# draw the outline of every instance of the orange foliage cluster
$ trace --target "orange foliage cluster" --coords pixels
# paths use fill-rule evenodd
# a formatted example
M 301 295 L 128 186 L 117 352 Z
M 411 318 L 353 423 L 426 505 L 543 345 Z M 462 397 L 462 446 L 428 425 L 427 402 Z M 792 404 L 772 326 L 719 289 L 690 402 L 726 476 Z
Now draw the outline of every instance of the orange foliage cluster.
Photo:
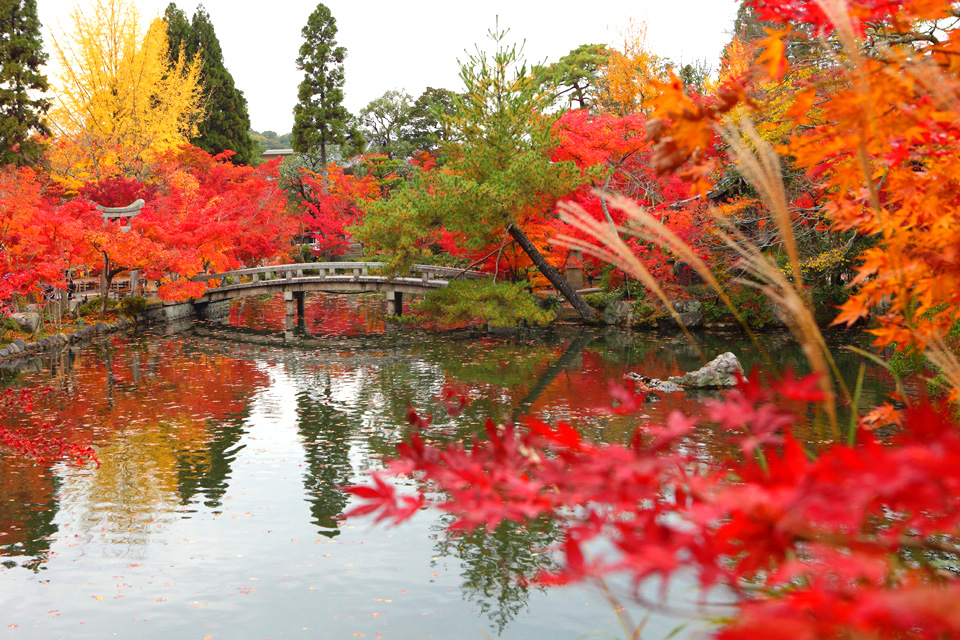
M 950 6 L 942 2 L 852 2 L 849 13 L 840 10 L 840 3 L 757 0 L 753 2 L 763 19 L 807 22 L 819 32 L 833 33 L 840 61 L 822 64 L 818 73 L 798 75 L 787 56 L 786 41 L 808 38 L 803 31 L 771 31 L 758 44 L 755 66 L 749 74 L 735 73 L 706 100 L 687 94 L 678 79 L 663 85 L 654 107 L 655 120 L 647 127 L 655 143 L 652 163 L 662 171 L 680 171 L 702 191 L 709 187 L 715 165 L 702 157 L 702 151 L 725 124 L 724 117 L 734 109 L 755 109 L 759 83 L 780 83 L 787 75 L 795 85 L 792 105 L 784 112 L 786 128 L 778 142 L 780 152 L 805 172 L 820 207 L 834 232 L 854 232 L 875 241 L 860 257 L 853 294 L 836 321 L 850 323 L 871 315 L 878 321 L 877 344 L 926 344 L 951 328 L 960 311 L 960 198 L 960 101 L 960 32 L 948 27 L 938 44 L 911 39 L 918 19 L 931 20 L 948 17 Z M 863 53 L 865 21 L 882 16 L 886 44 Z

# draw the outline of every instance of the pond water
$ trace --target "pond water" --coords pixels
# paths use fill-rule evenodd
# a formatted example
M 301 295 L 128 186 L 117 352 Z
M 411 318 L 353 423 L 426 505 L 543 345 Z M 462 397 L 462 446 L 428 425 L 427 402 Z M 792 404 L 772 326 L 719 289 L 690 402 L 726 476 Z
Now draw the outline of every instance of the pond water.
M 670 408 L 693 409 L 700 400 L 690 398 L 647 405 L 646 415 L 616 416 L 609 413 L 609 382 L 632 370 L 659 378 L 701 366 L 697 355 L 681 336 L 561 327 L 517 336 L 481 336 L 460 332 L 431 335 L 386 332 L 380 299 L 310 296 L 304 335 L 282 337 L 282 300 L 250 302 L 223 324 L 197 323 L 153 327 L 136 334 L 114 336 L 0 376 L 3 386 L 53 387 L 35 411 L 44 418 L 67 422 L 69 439 L 95 443 L 103 466 L 40 465 L 0 451 L 0 638 L 542 638 L 624 637 L 621 626 L 603 590 L 591 586 L 539 589 L 522 581 L 553 565 L 557 530 L 548 522 L 500 527 L 495 533 L 452 538 L 444 531 L 444 516 L 428 508 L 398 527 L 374 526 L 368 519 L 342 520 L 352 501 L 339 488 L 364 479 L 405 435 L 408 405 L 434 415 L 433 438 L 465 438 L 479 431 L 487 415 L 499 421 L 529 413 L 548 420 L 567 419 L 597 439 L 626 439 L 640 420 L 661 418 Z M 734 350 L 748 367 L 762 360 L 757 348 L 739 334 L 704 336 L 700 345 L 707 357 Z M 801 352 L 785 335 L 767 334 L 762 343 L 777 365 L 802 368 Z M 684 621 L 683 611 L 652 617 L 642 637 L 663 638 Z M 438 399 L 446 386 L 467 390 L 473 402 L 453 419 Z M 697 619 L 696 592 L 681 584 L 672 586 L 671 603 Z M 863 403 L 873 402 L 890 386 L 883 373 L 870 370 Z M 727 445 L 706 433 L 691 444 L 715 456 Z M 856 378 L 856 361 L 840 360 L 846 379 Z M 681 637 L 703 628 L 695 622 Z

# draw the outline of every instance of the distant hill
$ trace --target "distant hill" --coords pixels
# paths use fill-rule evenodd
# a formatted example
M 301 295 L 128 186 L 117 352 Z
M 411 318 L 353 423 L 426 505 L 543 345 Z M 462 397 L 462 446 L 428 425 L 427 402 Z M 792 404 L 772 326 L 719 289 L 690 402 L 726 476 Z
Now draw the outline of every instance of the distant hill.
M 251 129 L 249 133 L 252 140 L 260 145 L 264 150 L 279 149 L 284 149 L 291 148 L 292 144 L 292 133 L 283 134 L 278 136 L 276 132 L 270 131 L 258 132 Z

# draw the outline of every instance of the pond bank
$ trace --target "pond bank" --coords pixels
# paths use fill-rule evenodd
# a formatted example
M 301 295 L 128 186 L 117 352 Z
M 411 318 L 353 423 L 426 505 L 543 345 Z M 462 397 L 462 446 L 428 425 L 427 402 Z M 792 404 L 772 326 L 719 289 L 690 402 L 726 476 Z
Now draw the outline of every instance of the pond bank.
M 191 302 L 171 303 L 156 301 L 149 305 L 143 313 L 135 316 L 118 316 L 115 320 L 106 322 L 102 321 L 76 328 L 72 331 L 53 334 L 29 342 L 21 338 L 17 338 L 0 348 L 0 368 L 9 368 L 12 362 L 27 357 L 33 357 L 55 352 L 75 344 L 89 341 L 96 337 L 150 324 L 168 322 L 196 317 L 197 313 Z M 210 305 L 207 315 L 226 312 L 221 306 Z

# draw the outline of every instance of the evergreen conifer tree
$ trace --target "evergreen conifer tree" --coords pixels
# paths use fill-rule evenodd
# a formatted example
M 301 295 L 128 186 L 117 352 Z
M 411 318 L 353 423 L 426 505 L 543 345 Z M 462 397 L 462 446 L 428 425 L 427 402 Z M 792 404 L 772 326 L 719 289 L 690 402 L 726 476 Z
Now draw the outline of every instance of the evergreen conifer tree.
M 199 54 L 201 60 L 206 108 L 206 118 L 198 125 L 198 135 L 190 141 L 208 153 L 217 154 L 227 150 L 235 151 L 232 161 L 237 164 L 249 164 L 253 159 L 253 143 L 249 136 L 250 124 L 246 101 L 242 92 L 235 87 L 234 80 L 224 64 L 222 50 L 208 13 L 201 4 L 197 9 L 190 23 L 186 22 L 186 15 L 171 2 L 165 13 L 171 60 L 176 60 L 181 51 L 191 59 Z
M 48 81 L 39 69 L 48 59 L 42 48 L 40 25 L 37 15 L 36 0 L 0 0 L 0 164 L 28 164 L 38 161 L 41 149 L 33 136 L 49 134 L 44 118 L 49 108 L 49 100 L 36 96 L 34 92 L 44 92 L 48 90 Z
M 172 62 L 178 61 L 182 48 L 184 51 L 193 48 L 195 52 L 195 43 L 192 42 L 192 34 L 190 21 L 186 13 L 177 7 L 175 3 L 171 2 L 167 7 L 164 14 L 164 18 L 167 23 L 168 47 L 168 54 Z
M 336 23 L 329 10 L 324 4 L 318 4 L 302 31 L 304 40 L 296 60 L 297 68 L 305 72 L 304 78 L 299 86 L 298 103 L 294 108 L 293 147 L 297 152 L 308 153 L 319 150 L 322 166 L 327 167 L 327 149 L 329 145 L 340 145 L 344 143 L 351 115 L 342 104 L 343 96 L 345 48 L 337 46 L 335 38 L 337 32 Z

